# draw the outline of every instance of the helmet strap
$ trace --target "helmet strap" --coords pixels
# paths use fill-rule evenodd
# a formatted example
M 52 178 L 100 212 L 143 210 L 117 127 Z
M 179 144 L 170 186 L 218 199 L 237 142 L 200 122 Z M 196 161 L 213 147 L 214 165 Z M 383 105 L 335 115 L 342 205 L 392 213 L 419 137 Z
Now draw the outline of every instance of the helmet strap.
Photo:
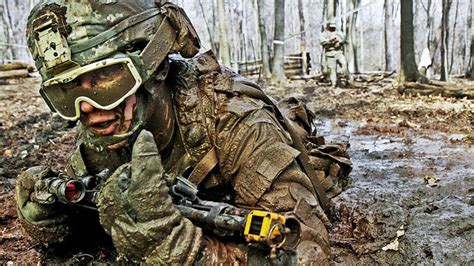
M 167 17 L 164 17 L 158 29 L 154 34 L 149 42 L 140 55 L 147 73 L 151 76 L 158 68 L 163 60 L 165 59 L 172 48 L 175 42 L 177 35 L 176 29 L 172 27 Z

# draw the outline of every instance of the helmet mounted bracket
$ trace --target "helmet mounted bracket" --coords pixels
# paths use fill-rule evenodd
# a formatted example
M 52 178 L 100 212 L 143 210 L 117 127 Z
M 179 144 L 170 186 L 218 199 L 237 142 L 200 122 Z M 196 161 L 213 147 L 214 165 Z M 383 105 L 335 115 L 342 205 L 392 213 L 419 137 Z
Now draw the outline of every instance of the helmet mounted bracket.
M 55 12 L 49 12 L 39 17 L 35 21 L 37 25 L 34 29 L 35 35 L 35 45 L 37 49 L 39 58 L 42 58 L 42 64 L 48 74 L 53 75 L 57 74 L 65 70 L 78 66 L 79 65 L 71 60 L 71 51 L 65 36 L 61 32 L 60 27 L 64 27 L 64 25 L 60 25 L 60 20 Z

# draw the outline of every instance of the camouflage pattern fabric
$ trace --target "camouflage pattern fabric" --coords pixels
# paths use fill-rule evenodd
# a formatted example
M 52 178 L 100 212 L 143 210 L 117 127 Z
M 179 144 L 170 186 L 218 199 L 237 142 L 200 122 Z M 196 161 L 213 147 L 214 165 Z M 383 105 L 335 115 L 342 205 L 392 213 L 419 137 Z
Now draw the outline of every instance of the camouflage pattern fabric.
M 151 56 L 163 53 L 163 57 L 170 52 L 180 52 L 183 57 L 193 57 L 200 49 L 200 40 L 188 18 L 182 9 L 171 3 L 160 4 L 153 1 L 142 0 L 138 1 L 134 0 L 119 1 L 83 0 L 70 1 L 66 0 L 49 0 L 39 3 L 31 12 L 28 20 L 27 31 L 27 41 L 38 69 L 44 80 L 51 78 L 56 74 L 47 67 L 49 63 L 54 66 L 62 55 L 73 64 L 83 66 L 108 57 L 119 51 L 127 51 L 133 55 L 136 64 L 143 65 L 143 72 L 151 62 L 145 61 Z M 168 44 L 156 42 L 150 51 L 144 51 L 144 57 L 140 59 L 136 53 L 141 52 L 133 47 L 139 42 L 151 42 L 156 32 L 161 29 L 159 26 L 168 22 L 177 34 L 176 39 L 166 40 L 172 44 L 167 49 L 162 48 Z M 43 48 L 40 44 L 42 40 L 38 38 L 38 29 L 50 19 L 58 23 L 59 35 L 50 32 L 46 39 L 53 43 L 46 43 Z M 161 62 L 162 58 L 151 63 L 157 67 Z M 52 42 L 51 38 L 57 39 Z

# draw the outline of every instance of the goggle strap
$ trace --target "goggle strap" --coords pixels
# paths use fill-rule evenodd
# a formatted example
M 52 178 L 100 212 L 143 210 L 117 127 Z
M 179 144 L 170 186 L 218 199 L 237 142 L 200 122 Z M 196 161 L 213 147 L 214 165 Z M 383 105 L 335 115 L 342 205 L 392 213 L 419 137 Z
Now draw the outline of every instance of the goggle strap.
M 44 92 L 43 89 L 40 89 L 39 91 L 41 96 L 48 106 L 52 112 L 56 112 L 56 110 L 52 104 L 49 99 Z
M 171 24 L 166 16 L 162 21 L 158 29 L 154 34 L 151 39 L 140 55 L 143 61 L 144 66 L 146 69 L 149 75 L 153 74 L 157 69 L 161 63 L 166 57 L 172 48 L 174 44 L 177 37 L 177 33 L 175 28 Z

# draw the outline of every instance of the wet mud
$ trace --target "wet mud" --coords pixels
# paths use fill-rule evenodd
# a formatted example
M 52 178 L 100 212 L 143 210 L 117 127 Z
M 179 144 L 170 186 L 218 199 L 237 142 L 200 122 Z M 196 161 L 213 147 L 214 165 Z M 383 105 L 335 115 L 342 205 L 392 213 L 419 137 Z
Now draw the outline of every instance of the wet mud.
M 289 94 L 304 98 L 318 117 L 317 127 L 319 134 L 330 140 L 347 141 L 352 145 L 349 150 L 354 167 L 348 188 L 333 200 L 332 214 L 333 226 L 330 232 L 333 260 L 333 264 L 397 264 L 430 263 L 454 264 L 474 262 L 474 149 L 473 145 L 474 105 L 472 100 L 424 96 L 405 96 L 398 93 L 392 81 L 374 85 L 358 84 L 357 88 L 341 89 L 332 89 L 316 86 L 309 81 L 284 87 L 270 87 L 267 91 L 277 99 Z
M 474 106 L 472 101 L 461 99 L 448 99 L 439 97 L 401 96 L 389 82 L 349 89 L 331 89 L 306 82 L 277 87 L 268 86 L 266 91 L 277 99 L 291 94 L 305 98 L 318 117 L 317 126 L 318 132 L 329 140 L 346 140 L 350 142 L 350 152 L 354 166 L 348 188 L 334 199 L 331 215 L 334 224 L 331 230 L 331 242 L 334 264 L 384 264 L 431 263 L 456 264 L 474 262 L 473 230 L 474 226 L 474 151 L 473 146 Z M 0 86 L 0 210 L 0 265 L 10 261 L 34 263 L 52 261 L 47 253 L 40 253 L 25 240 L 16 219 L 16 208 L 13 196 L 16 175 L 22 170 L 35 165 L 48 165 L 60 171 L 75 141 L 73 129 L 56 116 L 51 114 L 37 93 L 38 79 L 28 79 L 15 85 Z M 100 260 L 96 254 L 79 253 L 71 257 L 77 262 Z
M 474 146 L 449 142 L 461 136 L 435 132 L 423 136 L 407 131 L 405 136 L 360 135 L 356 133 L 364 124 L 333 120 L 322 120 L 319 127 L 321 134 L 335 136 L 350 141 L 351 145 L 350 153 L 354 166 L 351 176 L 351 183 L 348 189 L 334 199 L 333 217 L 335 224 L 331 234 L 331 243 L 333 248 L 334 262 L 344 264 L 391 263 L 440 263 L 447 264 L 474 261 L 474 197 Z M 396 239 L 397 231 L 403 231 L 403 235 L 398 238 L 398 246 L 393 245 L 387 250 L 382 250 Z

